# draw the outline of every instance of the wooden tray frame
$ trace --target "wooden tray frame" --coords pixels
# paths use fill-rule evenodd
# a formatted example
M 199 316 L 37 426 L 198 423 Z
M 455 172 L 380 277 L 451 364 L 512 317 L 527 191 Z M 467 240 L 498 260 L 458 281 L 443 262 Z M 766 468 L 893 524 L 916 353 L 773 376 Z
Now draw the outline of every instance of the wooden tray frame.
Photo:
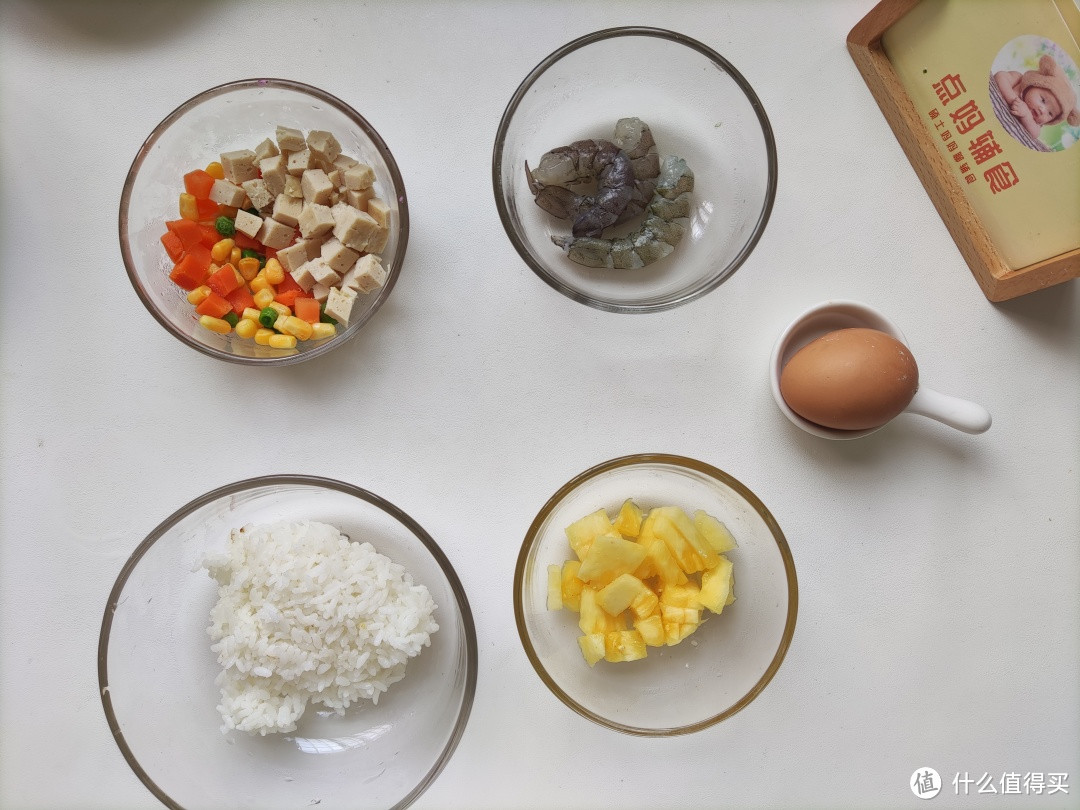
M 1010 269 L 968 200 L 959 181 L 936 146 L 881 44 L 883 34 L 922 0 L 881 0 L 850 32 L 847 39 L 848 50 L 881 110 L 985 295 L 990 301 L 999 302 L 1055 285 L 1080 276 L 1080 245 L 1060 255 L 1016 270 Z

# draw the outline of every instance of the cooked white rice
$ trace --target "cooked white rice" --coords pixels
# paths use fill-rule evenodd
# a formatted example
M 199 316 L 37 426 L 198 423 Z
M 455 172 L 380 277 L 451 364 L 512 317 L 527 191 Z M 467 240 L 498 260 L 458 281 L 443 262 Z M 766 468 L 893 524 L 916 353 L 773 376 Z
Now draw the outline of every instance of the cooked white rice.
M 406 662 L 430 644 L 430 635 L 439 629 L 432 616 L 436 607 L 426 586 L 414 584 L 411 574 L 365 542 L 352 542 L 331 525 L 315 522 L 283 522 L 232 530 L 226 552 L 208 557 L 204 564 L 219 586 L 208 632 L 222 669 L 217 681 L 221 691 L 222 732 L 235 729 L 259 735 L 293 731 L 310 700 L 343 714 L 346 707 L 363 699 L 377 703 L 380 695 L 405 676 Z

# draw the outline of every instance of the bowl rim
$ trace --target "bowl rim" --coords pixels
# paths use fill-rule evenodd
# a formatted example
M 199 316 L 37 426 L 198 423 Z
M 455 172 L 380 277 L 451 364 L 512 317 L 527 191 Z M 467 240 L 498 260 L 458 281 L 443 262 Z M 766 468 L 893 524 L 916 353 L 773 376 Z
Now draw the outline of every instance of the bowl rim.
M 544 504 L 528 529 L 517 559 L 513 584 L 515 623 L 527 657 L 540 678 L 557 698 L 580 715 L 604 727 L 635 736 L 670 737 L 697 732 L 727 719 L 751 703 L 773 678 L 783 661 L 794 634 L 798 609 L 798 582 L 791 550 L 783 533 L 770 511 L 752 491 L 731 475 L 705 462 L 679 455 L 660 453 L 643 453 L 623 456 L 600 463 L 577 475 L 557 490 Z M 714 479 L 736 491 L 766 523 L 781 555 L 788 588 L 788 603 L 784 629 L 777 650 L 763 674 L 745 695 L 721 713 L 684 726 L 660 728 L 637 727 L 619 723 L 589 710 L 567 694 L 542 664 L 532 644 L 525 619 L 523 594 L 526 565 L 535 544 L 539 530 L 556 506 L 579 486 L 600 475 L 614 470 L 648 464 L 658 464 L 691 470 Z
M 236 80 L 217 85 L 201 92 L 179 105 L 155 126 L 139 148 L 125 178 L 121 194 L 118 219 L 121 255 L 129 280 L 140 300 L 152 316 L 171 334 L 185 344 L 207 356 L 233 363 L 256 366 L 276 366 L 293 364 L 321 356 L 354 337 L 383 304 L 395 285 L 406 256 L 410 227 L 407 195 L 400 170 L 387 144 L 371 124 L 359 112 L 337 97 L 312 85 L 286 79 L 264 77 Z M 387 167 L 393 183 L 398 206 L 398 238 L 400 246 L 394 261 L 387 269 L 387 278 L 372 308 L 339 335 L 306 351 L 266 357 L 243 357 L 224 352 L 192 339 L 160 312 L 141 282 L 129 244 L 128 216 L 133 188 L 140 170 L 150 151 L 167 130 L 186 113 L 208 100 L 234 92 L 258 89 L 266 87 L 286 90 L 310 96 L 336 109 L 344 115 L 371 140 Z
M 553 51 L 532 69 L 514 92 L 504 111 L 496 133 L 492 161 L 492 182 L 497 210 L 505 232 L 521 258 L 531 270 L 552 288 L 575 301 L 600 310 L 618 313 L 644 313 L 668 310 L 702 297 L 730 278 L 747 259 L 758 243 L 770 218 L 775 201 L 778 181 L 777 151 L 772 126 L 759 98 L 747 80 L 726 58 L 696 39 L 668 29 L 645 26 L 621 26 L 598 30 L 575 39 Z M 503 198 L 501 177 L 503 165 L 502 155 L 509 127 L 520 103 L 538 79 L 553 65 L 565 56 L 588 45 L 617 37 L 654 37 L 682 45 L 700 53 L 731 77 L 743 92 L 755 113 L 765 139 L 768 178 L 764 203 L 750 237 L 724 271 L 701 288 L 658 302 L 637 304 L 613 303 L 594 298 L 579 291 L 548 272 L 545 267 L 534 259 L 516 230 Z
M 131 769 L 156 798 L 172 810 L 186 810 L 165 792 L 144 769 L 128 744 L 113 709 L 108 678 L 108 650 L 113 618 L 128 579 L 146 553 L 172 527 L 198 509 L 212 502 L 244 491 L 266 486 L 295 485 L 334 490 L 360 499 L 382 510 L 408 528 L 434 558 L 445 576 L 455 599 L 463 623 L 466 651 L 466 676 L 461 706 L 454 727 L 440 756 L 415 787 L 394 806 L 394 810 L 409 806 L 428 788 L 450 760 L 464 732 L 474 703 L 478 665 L 478 645 L 473 615 L 463 586 L 447 556 L 432 537 L 412 518 L 397 506 L 368 490 L 334 479 L 310 475 L 285 474 L 253 477 L 219 487 L 196 498 L 181 507 L 155 527 L 132 553 L 123 566 L 108 597 L 99 634 L 97 657 L 98 686 L 103 708 L 113 738 Z

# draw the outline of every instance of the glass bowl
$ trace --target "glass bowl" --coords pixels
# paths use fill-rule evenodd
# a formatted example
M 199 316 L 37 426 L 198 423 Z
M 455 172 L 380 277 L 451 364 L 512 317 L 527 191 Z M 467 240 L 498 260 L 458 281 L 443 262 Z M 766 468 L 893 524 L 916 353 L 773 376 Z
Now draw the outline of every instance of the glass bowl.
M 698 731 L 724 720 L 749 704 L 772 679 L 782 662 L 795 630 L 798 596 L 796 573 L 789 547 L 772 514 L 750 490 L 727 473 L 696 460 L 673 455 L 643 454 L 613 459 L 585 471 L 564 485 L 546 502 L 528 530 L 517 560 L 514 583 L 514 604 L 517 627 L 525 652 L 542 681 L 562 702 L 581 715 L 608 728 L 637 736 L 670 736 Z M 697 631 L 675 646 L 648 647 L 646 659 L 622 663 L 598 662 L 590 669 L 578 647 L 578 614 L 567 610 L 547 610 L 547 567 L 574 558 L 564 528 L 580 518 L 603 507 L 612 517 L 628 497 L 646 511 L 655 506 L 679 506 L 689 514 L 700 508 L 725 523 L 739 545 L 727 555 L 734 565 L 734 603 L 702 622 Z
M 312 86 L 281 79 L 251 79 L 224 84 L 202 92 L 173 111 L 154 129 L 137 153 L 124 184 L 119 213 L 120 247 L 128 276 L 139 298 L 158 322 L 186 345 L 217 359 L 253 365 L 284 365 L 323 355 L 356 335 L 391 293 L 404 260 L 409 235 L 409 215 L 404 183 L 388 146 L 365 118 L 338 98 Z M 173 265 L 159 240 L 165 229 L 165 221 L 178 218 L 178 196 L 184 189 L 183 174 L 217 160 L 221 152 L 253 148 L 267 138 L 273 139 L 277 125 L 329 131 L 340 141 L 342 152 L 374 168 L 376 194 L 391 207 L 391 234 L 381 257 L 388 276 L 380 289 L 357 297 L 348 326 L 331 339 L 298 342 L 296 349 L 275 349 L 235 335 L 214 333 L 199 325 L 194 306 L 187 301 L 187 293 L 168 278 Z
M 656 28 L 622 27 L 598 31 L 565 44 L 533 69 L 514 93 L 499 124 L 493 152 L 493 181 L 496 204 L 506 233 L 523 260 L 543 281 L 570 298 L 596 308 L 616 312 L 658 311 L 681 305 L 715 289 L 744 262 L 762 235 L 773 205 L 777 181 L 777 160 L 772 128 L 758 98 L 746 80 L 726 59 L 698 41 L 677 33 Z M 593 269 L 573 263 L 550 237 L 568 235 L 569 224 L 546 213 L 535 202 L 526 175 L 525 162 L 534 170 L 544 152 L 580 139 L 611 139 L 617 119 L 636 116 L 650 125 L 660 153 L 684 157 L 695 176 L 688 231 L 671 255 L 639 270 Z M 641 219 L 605 231 L 605 237 L 638 229 Z
M 129 765 L 152 793 L 169 808 L 249 808 L 263 810 L 319 805 L 320 809 L 405 807 L 417 798 L 435 778 L 452 754 L 465 727 L 473 701 L 477 672 L 477 644 L 471 611 L 459 579 L 437 543 L 406 513 L 370 492 L 338 481 L 304 476 L 273 476 L 245 480 L 207 493 L 175 512 L 148 535 L 125 564 L 109 596 L 99 637 L 98 673 L 104 710 L 112 733 Z M 433 596 L 439 630 L 431 635 L 431 644 L 408 663 L 405 677 L 386 691 L 376 705 L 366 700 L 349 708 L 343 717 L 310 705 L 294 732 L 252 737 L 242 732 L 222 733 L 215 679 L 220 669 L 207 632 L 211 608 L 217 599 L 217 584 L 201 566 L 206 553 L 222 551 L 231 528 L 280 520 L 319 520 L 334 525 L 351 538 L 369 540 L 377 550 L 404 566 Z

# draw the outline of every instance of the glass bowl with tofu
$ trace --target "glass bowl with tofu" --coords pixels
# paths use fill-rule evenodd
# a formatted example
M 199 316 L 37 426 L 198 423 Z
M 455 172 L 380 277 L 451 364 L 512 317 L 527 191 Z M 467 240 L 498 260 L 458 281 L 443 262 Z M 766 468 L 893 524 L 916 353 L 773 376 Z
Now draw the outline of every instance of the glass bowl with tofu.
M 343 101 L 315 87 L 282 79 L 250 79 L 212 87 L 179 106 L 154 129 L 137 153 L 124 183 L 119 212 L 119 237 L 124 264 L 135 291 L 153 317 L 183 343 L 207 355 L 236 363 L 267 365 L 291 364 L 323 354 L 356 335 L 391 293 L 404 260 L 409 234 L 408 204 L 402 177 L 390 150 L 373 126 Z
M 525 653 L 543 682 L 563 703 L 581 715 L 608 728 L 639 736 L 670 736 L 698 731 L 720 722 L 747 706 L 768 684 L 781 665 L 794 632 L 799 592 L 793 559 L 785 537 L 769 510 L 747 487 L 727 473 L 696 459 L 664 454 L 639 454 L 606 461 L 574 477 L 547 500 L 530 526 L 518 556 L 514 581 L 514 617 Z

